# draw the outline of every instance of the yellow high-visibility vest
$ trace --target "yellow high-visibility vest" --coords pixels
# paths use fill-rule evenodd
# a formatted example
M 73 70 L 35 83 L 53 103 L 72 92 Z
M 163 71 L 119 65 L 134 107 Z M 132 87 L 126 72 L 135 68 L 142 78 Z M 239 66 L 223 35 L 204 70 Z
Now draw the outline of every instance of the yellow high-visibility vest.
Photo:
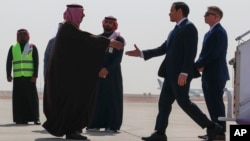
M 21 48 L 19 43 L 16 43 L 16 44 L 12 46 L 12 51 L 13 59 L 12 64 L 13 62 L 13 76 L 16 77 L 20 77 L 24 76 L 25 77 L 29 77 L 33 76 L 34 70 L 33 60 L 32 55 L 32 47 L 30 44 L 29 47 L 31 48 L 27 53 L 26 55 L 23 55 L 22 51 L 21 53 Z

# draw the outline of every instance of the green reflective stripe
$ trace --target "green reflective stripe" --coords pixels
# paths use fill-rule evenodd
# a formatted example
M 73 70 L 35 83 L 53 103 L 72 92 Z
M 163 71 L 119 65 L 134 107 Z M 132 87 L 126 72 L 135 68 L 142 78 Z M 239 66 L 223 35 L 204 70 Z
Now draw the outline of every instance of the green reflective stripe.
M 22 71 L 29 71 L 33 72 L 33 69 L 28 68 L 24 68 L 22 69 L 16 69 L 12 70 L 15 72 Z
M 33 63 L 33 61 L 31 60 L 16 60 L 18 61 L 13 61 L 13 64 L 24 63 Z
M 20 67 L 18 68 L 23 67 L 28 68 L 32 68 L 33 64 L 26 64 L 25 66 L 22 64 L 16 64 L 15 63 L 14 68 L 16 67 Z
M 14 77 L 19 77 L 24 76 L 29 77 L 33 76 L 33 70 L 27 69 L 23 70 L 13 70 L 14 74 Z
M 33 61 L 32 61 L 27 62 L 26 60 L 25 64 L 23 61 L 16 61 L 18 62 L 13 62 L 13 64 L 14 68 L 25 67 L 33 68 Z

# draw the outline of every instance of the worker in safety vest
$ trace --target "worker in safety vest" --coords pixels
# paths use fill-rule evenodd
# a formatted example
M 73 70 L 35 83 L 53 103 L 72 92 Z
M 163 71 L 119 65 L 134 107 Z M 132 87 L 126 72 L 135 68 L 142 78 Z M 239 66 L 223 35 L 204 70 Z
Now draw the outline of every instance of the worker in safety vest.
M 12 103 L 13 101 L 13 121 L 17 124 L 28 124 L 28 122 L 34 122 L 34 124 L 39 125 L 41 124 L 39 118 L 39 102 L 37 90 L 36 86 L 36 82 L 38 74 L 38 68 L 39 62 L 38 53 L 37 49 L 35 45 L 29 43 L 29 39 L 30 39 L 28 31 L 25 29 L 19 29 L 17 32 L 17 43 L 13 44 L 10 48 L 8 53 L 6 67 L 7 77 L 7 81 L 11 83 L 13 79 Z

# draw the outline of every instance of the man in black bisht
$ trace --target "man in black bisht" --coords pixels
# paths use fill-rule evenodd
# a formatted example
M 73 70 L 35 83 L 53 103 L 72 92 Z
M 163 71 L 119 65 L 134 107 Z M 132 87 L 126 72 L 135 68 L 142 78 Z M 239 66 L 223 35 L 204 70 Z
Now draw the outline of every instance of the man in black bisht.
M 55 44 L 50 55 L 50 59 L 48 63 L 45 79 L 44 102 L 44 113 L 47 119 L 43 125 L 44 128 L 51 134 L 55 136 L 61 136 L 66 135 L 66 139 L 88 140 L 86 136 L 81 135 L 78 131 L 86 127 L 89 122 L 89 117 L 93 103 L 93 98 L 99 69 L 103 60 L 105 50 L 110 46 L 120 49 L 124 46 L 120 42 L 97 36 L 79 29 L 80 24 L 84 16 L 84 10 L 82 6 L 74 4 L 75 5 L 67 5 L 67 9 L 64 13 L 64 17 L 65 21 L 59 30 L 56 36 Z
M 98 130 L 101 128 L 105 128 L 106 131 L 111 132 L 117 132 L 120 128 L 122 123 L 123 111 L 123 85 L 121 67 L 121 63 L 123 54 L 123 50 L 116 50 L 111 47 L 109 47 L 105 54 L 104 61 L 102 67 L 99 72 L 99 76 L 97 84 L 97 92 L 94 111 L 92 121 L 88 129 L 89 131 L 94 130 Z M 102 23 L 104 31 L 100 36 L 102 36 L 119 41 L 125 44 L 124 40 L 116 30 L 118 26 L 117 20 L 114 16 L 105 17 Z

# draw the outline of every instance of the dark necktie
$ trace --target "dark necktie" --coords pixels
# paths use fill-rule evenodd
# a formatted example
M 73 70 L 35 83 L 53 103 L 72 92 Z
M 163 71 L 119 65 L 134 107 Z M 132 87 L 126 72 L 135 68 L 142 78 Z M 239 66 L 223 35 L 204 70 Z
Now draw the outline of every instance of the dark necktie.
M 171 34 L 173 35 L 175 33 L 179 26 L 177 25 L 176 24 Z
M 176 24 L 173 30 L 172 30 L 168 36 L 167 41 L 166 47 L 168 48 L 169 45 L 173 37 L 173 36 L 177 30 L 179 26 L 177 25 Z
M 177 25 L 176 24 L 174 28 L 171 32 L 168 40 L 170 41 L 173 37 L 173 36 L 177 30 L 179 26 Z

